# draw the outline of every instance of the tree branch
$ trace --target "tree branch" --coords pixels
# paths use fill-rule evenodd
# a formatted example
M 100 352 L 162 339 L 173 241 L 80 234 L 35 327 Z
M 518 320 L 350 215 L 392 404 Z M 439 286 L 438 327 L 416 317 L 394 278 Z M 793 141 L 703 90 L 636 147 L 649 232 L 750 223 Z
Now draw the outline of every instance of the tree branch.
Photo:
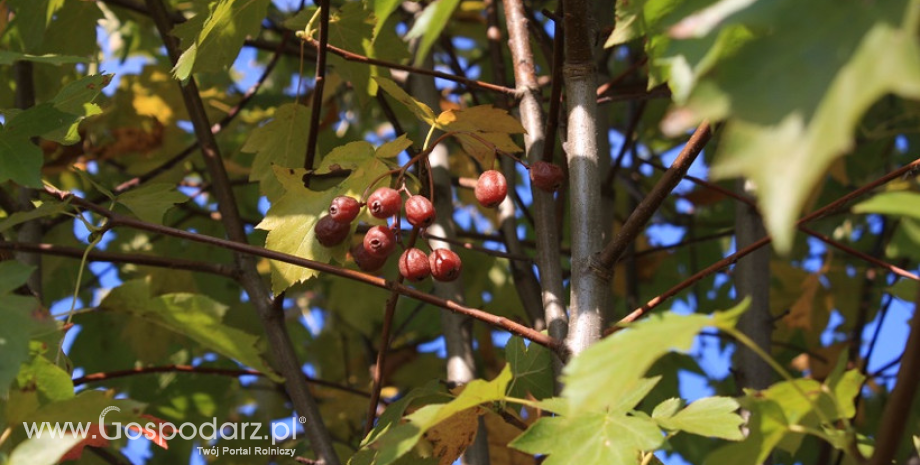
M 598 261 L 600 266 L 607 270 L 612 270 L 616 263 L 629 246 L 636 238 L 673 189 L 681 180 L 693 162 L 711 137 L 711 131 L 708 122 L 704 122 L 696 130 L 666 173 L 661 178 L 649 194 L 645 196 L 623 225 L 615 237 L 604 249 L 600 254 Z
M 526 158 L 532 163 L 538 161 L 552 161 L 552 139 L 548 153 L 540 91 L 536 79 L 534 62 L 524 5 L 520 0 L 505 0 L 504 6 L 517 90 L 521 96 L 519 106 L 523 126 L 526 130 L 525 139 Z M 565 311 L 562 272 L 559 258 L 560 240 L 556 225 L 557 221 L 553 194 L 532 186 L 537 251 L 536 262 L 540 273 L 543 316 L 550 335 L 559 341 L 565 338 L 568 330 L 568 319 Z M 557 96 L 563 82 L 553 83 Z M 554 107 L 558 114 L 558 102 L 551 102 L 551 112 Z M 561 72 L 561 61 L 555 70 Z M 550 129 L 555 133 L 555 125 Z
M 33 63 L 26 61 L 17 61 L 13 66 L 13 71 L 15 78 L 15 104 L 18 109 L 25 110 L 35 106 L 34 70 Z M 42 295 L 42 260 L 40 254 L 24 253 L 18 253 L 16 259 L 35 268 L 28 278 L 26 284 L 31 293 L 41 301 Z M 37 218 L 21 224 L 17 236 L 18 240 L 24 242 L 37 242 L 41 241 L 43 234 L 41 223 Z M 26 187 L 18 188 L 17 210 L 27 212 L 35 209 L 31 201 L 38 196 L 34 189 Z
M 327 50 L 341 57 L 346 60 L 384 67 L 391 69 L 406 71 L 415 74 L 435 77 L 463 84 L 470 87 L 474 87 L 508 95 L 514 95 L 515 91 L 509 88 L 496 85 L 486 82 L 429 69 L 414 67 L 372 58 L 354 53 L 337 47 L 332 45 L 328 45 Z M 304 39 L 315 46 L 317 42 L 311 38 Z
M 593 53 L 595 32 L 590 19 L 590 2 L 586 0 L 566 0 L 564 22 L 565 32 L 565 63 L 563 69 L 567 109 L 567 139 L 565 144 L 570 176 L 572 251 L 572 268 L 569 330 L 566 341 L 569 350 L 574 354 L 580 353 L 599 339 L 609 292 L 609 281 L 592 266 L 596 252 L 602 249 L 603 229 L 598 213 L 603 207 L 601 192 L 600 163 L 597 142 L 597 126 L 596 67 Z
M 542 291 L 540 284 L 537 280 L 532 264 L 515 261 L 510 264 L 515 289 L 534 328 L 542 330 L 546 327 L 545 313 L 541 295 Z M 520 205 L 520 211 L 533 223 L 532 218 L 522 202 L 518 202 L 517 190 L 512 187 L 509 194 L 498 206 L 498 218 L 501 234 L 504 239 L 507 250 L 513 254 L 523 255 L 523 250 L 517 233 L 518 225 L 515 208 Z M 495 81 L 501 85 L 506 85 L 504 56 L 502 44 L 502 33 L 498 22 L 499 18 L 496 0 L 487 0 L 486 4 L 488 23 L 487 36 Z M 501 157 L 500 166 L 510 186 L 516 186 L 516 161 L 509 157 Z M 512 52 L 516 74 L 518 66 L 527 66 L 515 58 L 516 54 Z M 508 109 L 507 99 L 498 99 L 499 108 Z M 509 43 L 513 48 L 515 38 L 511 37 Z M 508 14 L 508 3 L 505 1 L 506 19 Z M 521 26 L 526 27 L 527 20 L 523 18 Z M 542 139 L 538 133 L 529 135 Z M 531 139 L 525 138 L 525 148 Z M 509 30 L 510 35 L 518 32 Z
M 626 323 L 634 321 L 683 290 L 709 275 L 718 271 L 734 263 L 742 257 L 770 243 L 773 239 L 766 236 L 731 255 L 722 259 L 697 273 L 651 300 L 622 319 L 619 323 Z M 797 226 L 804 224 L 827 215 L 841 208 L 854 199 L 863 195 L 875 188 L 900 177 L 913 173 L 920 168 L 920 158 L 881 177 L 849 193 L 825 206 L 818 209 L 798 220 Z
M 338 465 L 340 461 L 333 447 L 331 437 L 320 414 L 319 407 L 302 378 L 301 365 L 292 346 L 280 309 L 274 308 L 270 294 L 256 267 L 252 257 L 243 253 L 236 253 L 235 258 L 242 273 L 240 281 L 256 309 L 264 327 L 280 373 L 285 377 L 285 386 L 297 412 L 306 418 L 304 429 L 315 453 L 329 465 Z M 232 242 L 247 246 L 247 238 L 225 167 L 205 111 L 194 77 L 190 77 L 185 84 L 179 84 L 183 99 L 196 133 L 213 186 L 212 192 L 216 197 L 224 228 Z M 162 0 L 146 0 L 147 7 L 155 23 L 172 62 L 177 63 L 180 56 L 177 40 L 169 34 L 173 26 Z
M 895 386 L 885 406 L 882 416 L 873 454 L 869 465 L 888 465 L 894 460 L 906 426 L 920 382 L 920 285 L 918 291 L 910 331 Z
M 256 370 L 246 369 L 230 369 L 184 365 L 167 365 L 161 366 L 140 367 L 131 369 L 92 373 L 72 380 L 75 387 L 88 383 L 105 381 L 125 377 L 148 374 L 177 372 L 216 375 L 235 377 L 244 376 L 253 376 L 264 377 L 265 374 Z M 346 386 L 303 375 L 308 383 L 330 388 L 364 397 L 370 397 L 369 393 Z
M 175 258 L 160 257 L 152 255 L 138 254 L 127 254 L 96 250 L 91 250 L 87 256 L 87 261 L 131 264 L 209 273 L 235 280 L 239 279 L 240 274 L 238 270 L 233 267 L 226 265 Z M 0 250 L 9 250 L 68 257 L 78 259 L 82 259 L 85 252 L 83 248 L 70 247 L 44 243 L 8 242 L 0 240 Z
M 329 0 L 319 0 L 320 18 L 319 34 L 320 38 L 319 43 L 313 42 L 316 47 L 317 59 L 316 63 L 314 87 L 312 98 L 312 108 L 310 124 L 308 132 L 307 150 L 304 161 L 304 167 L 308 172 L 314 169 L 316 149 L 323 103 L 323 94 L 325 82 L 329 29 Z M 309 177 L 304 181 L 309 184 Z

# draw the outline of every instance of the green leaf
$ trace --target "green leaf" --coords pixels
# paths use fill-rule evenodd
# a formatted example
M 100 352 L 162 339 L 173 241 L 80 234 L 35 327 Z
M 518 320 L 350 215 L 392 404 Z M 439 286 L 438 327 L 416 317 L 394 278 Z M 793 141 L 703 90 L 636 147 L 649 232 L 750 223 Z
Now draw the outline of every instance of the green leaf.
M 15 12 L 10 27 L 18 32 L 20 45 L 25 52 L 34 52 L 40 48 L 44 39 L 45 32 L 55 13 L 64 6 L 64 2 L 59 0 L 9 0 L 9 6 Z
M 855 401 L 857 396 L 862 388 L 865 376 L 856 369 L 852 369 L 839 374 L 835 372 L 828 379 L 826 383 L 829 388 L 834 400 L 835 406 L 835 413 L 834 418 L 844 418 L 849 419 L 854 417 L 857 413 Z
M 40 171 L 43 163 L 43 152 L 26 137 L 13 134 L 7 131 L 0 131 L 0 183 L 11 180 L 23 186 L 37 188 L 42 188 L 42 183 Z
M 643 382 L 643 376 L 657 359 L 673 350 L 685 352 L 689 350 L 697 334 L 704 328 L 713 324 L 713 320 L 706 315 L 678 315 L 671 312 L 662 315 L 656 314 L 595 344 L 570 361 L 564 370 L 565 387 L 562 394 L 570 403 L 569 415 L 577 416 L 584 412 L 602 411 L 627 396 Z
M 407 93 L 397 84 L 388 78 L 380 77 L 373 78 L 383 90 L 413 113 L 419 120 L 430 125 L 434 125 L 436 118 L 432 109 L 425 104 L 413 98 Z
M 293 168 L 303 166 L 309 130 L 311 110 L 303 105 L 293 103 L 278 106 L 270 121 L 258 127 L 253 131 L 242 148 L 243 152 L 255 153 L 256 157 L 253 161 L 249 179 L 260 183 L 260 190 L 272 203 L 284 194 L 284 190 L 274 173 L 273 166 Z
M 664 438 L 655 422 L 644 416 L 633 416 L 625 415 L 621 412 L 591 412 L 569 417 L 545 417 L 540 419 L 525 432 L 509 444 L 510 447 L 532 454 L 545 454 L 549 456 L 543 463 L 547 465 L 559 465 L 568 464 L 591 465 L 628 464 L 638 463 L 639 452 L 655 450 L 663 444 Z
M 742 440 L 744 436 L 740 428 L 744 421 L 737 412 L 740 407 L 736 400 L 728 397 L 708 397 L 696 401 L 672 415 L 655 418 L 658 423 L 663 427 L 670 430 L 677 430 L 708 437 L 715 437 L 730 440 Z
M 36 52 L 41 53 L 55 53 L 88 57 L 100 51 L 97 43 L 96 28 L 99 21 L 103 19 L 103 14 L 97 2 L 90 2 L 59 0 L 51 0 L 51 6 L 60 5 L 59 9 L 48 15 L 48 25 L 45 31 L 41 46 Z
M 10 179 L 24 186 L 42 188 L 40 171 L 43 163 L 43 152 L 31 142 L 30 138 L 39 137 L 67 144 L 77 143 L 80 139 L 77 129 L 79 124 L 85 117 L 97 114 L 102 110 L 96 105 L 91 103 L 110 81 L 112 75 L 95 75 L 82 78 L 68 84 L 57 94 L 53 100 L 14 114 L 0 132 L 0 182 Z
M 100 304 L 100 308 L 114 312 L 132 315 L 179 334 L 183 334 L 206 348 L 264 373 L 275 381 L 283 380 L 271 367 L 262 354 L 258 337 L 222 323 L 223 317 L 226 307 L 204 295 L 185 293 L 177 293 L 151 296 L 149 283 L 144 280 L 132 280 L 124 283 L 109 293 Z
M 13 451 L 9 458 L 7 465 L 53 465 L 59 462 L 62 457 L 75 445 L 84 440 L 84 438 L 76 435 L 53 436 L 50 433 L 37 436 L 27 439 L 18 445 Z
M 372 6 L 374 14 L 376 17 L 376 23 L 374 27 L 373 33 L 375 37 L 378 36 L 384 24 L 389 17 L 396 9 L 400 5 L 400 0 L 372 0 Z
M 920 193 L 908 191 L 890 191 L 880 193 L 865 201 L 858 203 L 851 208 L 853 212 L 862 214 L 871 213 L 920 219 L 920 212 L 917 207 L 920 203 Z
M 684 405 L 683 399 L 677 398 L 669 398 L 657 405 L 652 412 L 652 418 L 658 420 L 672 418 Z
M 189 78 L 193 72 L 214 72 L 226 70 L 234 62 L 247 36 L 258 36 L 262 20 L 265 16 L 270 0 L 221 0 L 216 4 L 211 4 L 206 20 L 195 19 L 177 27 L 173 34 L 186 39 L 194 34 L 194 42 L 182 53 L 173 71 L 175 77 L 183 81 Z
M 504 399 L 507 388 L 512 378 L 510 367 L 506 365 L 502 372 L 492 381 L 474 380 L 465 386 L 462 393 L 450 402 L 442 404 L 434 404 L 423 407 L 406 417 L 407 422 L 392 428 L 386 433 L 378 437 L 376 444 L 378 451 L 375 463 L 379 465 L 387 465 L 393 463 L 412 449 L 418 442 L 427 430 L 459 413 L 486 403 L 495 402 Z
M 39 307 L 38 303 L 34 298 L 16 295 L 0 295 L 0 319 L 4 324 L 0 326 L 0 397 L 5 397 L 9 385 L 19 372 L 21 363 L 29 358 L 29 336 L 42 327 L 31 315 L 31 311 Z
M 350 175 L 334 187 L 323 191 L 314 191 L 305 187 L 303 180 L 306 170 L 274 167 L 275 174 L 286 192 L 273 204 L 257 228 L 269 231 L 265 244 L 267 248 L 305 258 L 326 263 L 334 259 L 340 263 L 344 263 L 349 241 L 331 248 L 323 247 L 315 238 L 314 228 L 322 213 L 327 210 L 333 198 L 340 195 L 347 195 L 358 198 L 372 181 L 390 169 L 385 161 L 375 156 L 374 147 L 365 141 L 356 141 L 337 148 L 324 157 L 316 173 L 327 173 L 333 168 L 351 170 Z M 299 282 L 303 282 L 318 275 L 317 271 L 285 263 L 272 261 L 272 287 L 276 294 Z M 364 210 L 359 218 L 370 222 L 379 223 Z M 355 220 L 353 228 L 358 224 Z
M 0 233 L 20 224 L 37 219 L 57 215 L 67 210 L 71 199 L 69 198 L 63 202 L 56 202 L 50 201 L 42 203 L 35 208 L 26 212 L 16 212 L 11 215 L 0 222 Z
M 27 386 L 35 388 L 41 396 L 42 403 L 64 401 L 74 397 L 74 386 L 69 373 L 56 365 L 43 356 L 37 354 L 29 364 L 24 364 L 18 376 L 19 386 L 23 387 Z
M 376 149 L 376 156 L 383 159 L 392 158 L 396 158 L 401 153 L 408 148 L 411 147 L 413 142 L 407 138 L 406 134 L 402 134 L 396 139 L 385 143 Z
M 783 437 L 787 429 L 787 423 L 781 406 L 771 401 L 752 401 L 743 399 L 741 403 L 744 408 L 750 412 L 750 417 L 747 423 L 748 435 L 743 441 L 732 443 L 717 449 L 708 455 L 702 465 L 721 465 L 725 464 L 740 465 L 754 465 L 763 463 Z
M 413 403 L 421 399 L 444 398 L 438 400 L 450 399 L 449 394 L 443 392 L 437 380 L 431 380 L 420 388 L 414 389 L 398 400 L 388 405 L 385 411 L 378 418 L 374 428 L 362 442 L 363 446 L 374 442 L 393 427 L 399 424 L 407 408 Z
M 457 6 L 460 4 L 460 0 L 435 0 L 426 7 L 422 14 L 417 17 L 412 27 L 405 36 L 406 40 L 422 38 L 415 53 L 414 66 L 422 66 L 433 44 L 440 36 Z
M 729 17 L 710 33 L 709 38 L 738 25 L 753 31 L 754 36 L 736 48 L 727 49 L 696 77 L 696 83 L 685 105 L 672 113 L 662 124 L 667 133 L 678 134 L 705 119 L 714 120 L 728 119 L 712 171 L 714 178 L 745 176 L 755 183 L 766 225 L 779 251 L 786 252 L 791 249 L 795 223 L 807 198 L 833 161 L 853 147 L 853 133 L 863 115 L 873 103 L 889 93 L 912 99 L 920 99 L 920 50 L 912 24 L 916 24 L 920 11 L 905 0 L 878 3 L 826 0 L 803 3 L 792 0 L 779 0 L 771 2 L 758 2 Z M 755 68 L 763 71 L 752 75 L 750 70 Z
M 162 224 L 163 217 L 166 211 L 175 205 L 190 200 L 187 196 L 175 190 L 175 185 L 167 183 L 150 183 L 124 193 L 118 196 L 117 201 L 129 209 L 136 216 L 140 219 L 151 223 Z
M 514 376 L 509 391 L 510 397 L 523 398 L 529 393 L 538 400 L 553 396 L 554 383 L 552 354 L 545 348 L 536 344 L 526 347 L 522 338 L 513 336 L 506 345 L 506 358 Z
M 35 267 L 13 260 L 0 261 L 0 295 L 9 293 L 26 283 L 29 277 L 35 269 Z

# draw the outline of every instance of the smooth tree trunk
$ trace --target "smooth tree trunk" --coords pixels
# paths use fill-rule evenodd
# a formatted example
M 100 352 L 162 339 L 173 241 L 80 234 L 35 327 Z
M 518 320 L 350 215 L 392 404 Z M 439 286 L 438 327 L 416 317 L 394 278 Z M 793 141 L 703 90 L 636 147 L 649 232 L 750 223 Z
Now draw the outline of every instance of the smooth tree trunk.
M 738 260 L 734 271 L 736 296 L 739 300 L 750 296 L 750 306 L 738 323 L 738 328 L 766 352 L 770 353 L 772 333 L 772 320 L 769 295 L 771 278 L 770 265 L 771 248 L 763 247 Z M 736 357 L 737 377 L 739 381 L 739 388 L 766 389 L 772 383 L 772 370 L 766 362 L 745 346 L 739 344 Z M 767 235 L 759 214 L 753 206 L 736 202 L 736 249 L 740 250 L 761 239 Z M 748 181 L 738 180 L 737 189 L 741 195 L 749 195 Z
M 564 24 L 565 30 L 565 63 L 563 69 L 567 110 L 567 139 L 564 145 L 570 173 L 571 239 L 572 246 L 571 269 L 570 325 L 566 343 L 572 354 L 579 354 L 600 338 L 603 322 L 603 313 L 609 293 L 609 273 L 597 263 L 596 255 L 603 247 L 603 230 L 598 212 L 604 207 L 601 192 L 601 171 L 597 142 L 596 68 L 593 53 L 595 30 L 593 22 L 589 20 L 590 2 L 586 0 L 574 0 L 565 2 Z

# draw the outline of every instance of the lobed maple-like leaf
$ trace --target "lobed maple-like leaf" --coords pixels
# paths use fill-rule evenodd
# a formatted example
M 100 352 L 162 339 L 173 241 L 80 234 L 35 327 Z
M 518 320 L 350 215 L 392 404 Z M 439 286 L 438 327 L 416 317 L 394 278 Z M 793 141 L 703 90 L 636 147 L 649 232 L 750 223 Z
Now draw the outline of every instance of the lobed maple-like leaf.
M 208 14 L 201 13 L 173 29 L 173 35 L 181 38 L 184 44 L 189 44 L 178 60 L 173 70 L 174 76 L 180 80 L 187 80 L 194 72 L 206 72 L 223 71 L 231 65 L 237 56 L 247 36 L 257 36 L 262 20 L 265 16 L 270 0 L 220 0 L 219 2 L 210 4 Z
M 274 380 L 279 381 L 283 379 L 270 365 L 260 350 L 259 337 L 221 323 L 227 307 L 204 295 L 187 293 L 175 293 L 152 296 L 149 283 L 145 280 L 132 280 L 124 283 L 110 292 L 100 304 L 100 308 L 141 318 L 146 322 L 186 336 L 208 349 L 260 371 Z

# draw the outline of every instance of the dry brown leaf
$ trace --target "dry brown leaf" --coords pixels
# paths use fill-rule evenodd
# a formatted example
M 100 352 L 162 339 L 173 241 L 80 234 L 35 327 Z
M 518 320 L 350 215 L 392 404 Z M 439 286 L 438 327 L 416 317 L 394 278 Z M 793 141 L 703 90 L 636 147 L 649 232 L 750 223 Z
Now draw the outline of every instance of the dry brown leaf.
M 432 445 L 433 455 L 439 459 L 439 465 L 451 465 L 472 443 L 475 437 L 478 425 L 477 419 L 481 413 L 479 406 L 459 412 L 429 429 L 424 435 L 426 440 Z

